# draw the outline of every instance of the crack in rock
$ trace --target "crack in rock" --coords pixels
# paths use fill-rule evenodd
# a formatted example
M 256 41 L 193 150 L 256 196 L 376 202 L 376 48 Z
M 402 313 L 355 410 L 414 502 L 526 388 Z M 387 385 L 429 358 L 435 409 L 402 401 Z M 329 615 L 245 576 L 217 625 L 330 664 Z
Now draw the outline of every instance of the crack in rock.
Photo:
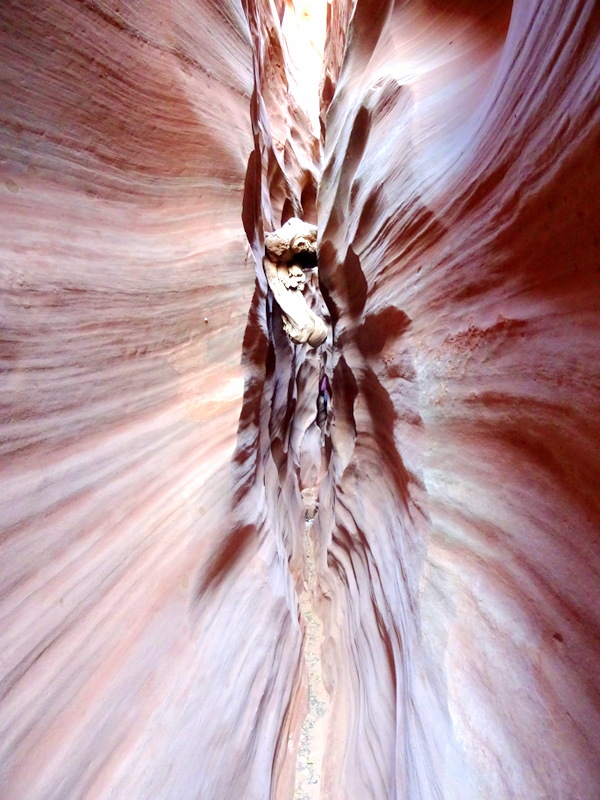
M 296 765 L 295 800 L 318 800 L 321 796 L 321 773 L 326 737 L 329 698 L 322 681 L 321 649 L 322 635 L 322 622 L 315 610 L 314 602 L 315 574 L 314 543 L 311 536 L 312 520 L 306 523 L 304 533 L 304 551 L 307 564 L 307 581 L 299 598 L 300 610 L 306 626 L 304 646 L 304 656 L 308 677 L 309 708 L 302 727 Z

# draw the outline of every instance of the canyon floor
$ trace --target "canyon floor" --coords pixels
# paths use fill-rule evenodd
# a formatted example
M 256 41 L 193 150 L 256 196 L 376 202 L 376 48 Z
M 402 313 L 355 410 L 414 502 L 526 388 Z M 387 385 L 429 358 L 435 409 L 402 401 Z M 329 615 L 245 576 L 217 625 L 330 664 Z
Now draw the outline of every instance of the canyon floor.
M 329 698 L 322 679 L 321 651 L 323 627 L 313 601 L 316 584 L 315 551 L 313 537 L 313 519 L 306 522 L 303 539 L 307 573 L 307 580 L 299 598 L 300 611 L 305 625 L 304 658 L 308 677 L 308 711 L 302 727 L 296 767 L 295 800 L 318 800 L 321 796 L 321 784 L 322 764 L 324 755 Z

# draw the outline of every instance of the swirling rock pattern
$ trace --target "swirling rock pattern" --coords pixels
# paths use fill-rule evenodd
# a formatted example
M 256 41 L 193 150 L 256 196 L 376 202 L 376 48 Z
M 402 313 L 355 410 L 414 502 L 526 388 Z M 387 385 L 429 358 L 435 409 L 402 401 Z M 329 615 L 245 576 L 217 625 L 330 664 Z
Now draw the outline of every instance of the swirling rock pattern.
M 0 800 L 285 800 L 292 796 L 299 737 L 308 703 L 297 595 L 307 576 L 302 553 L 304 502 L 318 487 L 315 608 L 323 619 L 322 663 L 330 724 L 320 781 L 327 800 L 530 800 L 596 800 L 600 776 L 599 464 L 598 273 L 598 9 L 593 0 L 331 0 L 321 96 L 322 170 L 313 109 L 303 109 L 301 47 L 288 52 L 284 31 L 299 30 L 302 14 L 285 0 L 139 0 L 5 0 L 0 6 L 0 267 L 2 338 L 0 477 Z M 320 287 L 306 282 L 310 310 L 332 327 L 321 350 L 291 342 L 262 267 L 268 236 L 294 217 L 318 226 Z M 324 372 L 332 384 L 333 410 L 322 450 L 316 418 L 319 381 Z
M 250 109 L 254 86 L 252 37 L 248 19 L 239 2 L 138 2 L 38 0 L 0 4 L 0 113 L 2 344 L 0 631 L 0 797 L 4 800 L 37 800 L 265 797 L 281 771 L 273 754 L 287 751 L 285 720 L 300 658 L 300 635 L 288 565 L 271 527 L 265 523 L 262 548 L 256 541 L 264 511 L 259 485 L 244 502 L 245 466 L 230 469 L 244 387 L 240 355 L 258 274 L 241 221 L 248 162 L 255 147 Z M 251 428 L 252 403 L 247 394 L 244 412 Z M 244 452 L 243 425 L 237 450 Z M 246 519 L 240 525 L 231 505 Z
M 593 210 L 599 203 L 598 121 L 598 9 L 595 3 L 428 1 L 360 2 L 353 5 L 343 61 L 328 70 L 336 92 L 324 93 L 325 160 L 318 201 L 321 282 L 333 317 L 335 342 L 333 456 L 320 496 L 321 570 L 332 725 L 325 763 L 330 798 L 540 798 L 593 800 L 600 784 L 599 623 L 599 336 L 598 232 Z

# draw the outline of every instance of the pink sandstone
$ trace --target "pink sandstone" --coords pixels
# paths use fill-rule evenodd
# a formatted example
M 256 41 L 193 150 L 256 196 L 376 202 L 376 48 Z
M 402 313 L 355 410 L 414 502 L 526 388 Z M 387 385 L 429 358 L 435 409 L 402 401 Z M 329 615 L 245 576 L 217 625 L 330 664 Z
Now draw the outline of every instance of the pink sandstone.
M 307 30 L 304 2 L 288 0 L 5 0 L 0 6 L 0 267 L 2 339 L 0 481 L 0 800 L 292 800 L 301 729 L 309 705 L 299 598 L 309 581 L 322 630 L 321 659 L 329 706 L 319 793 L 324 800 L 597 800 L 600 783 L 600 596 L 599 163 L 599 9 L 594 0 L 332 0 L 328 3 L 318 130 L 315 115 L 321 29 Z M 262 267 L 266 236 L 295 216 L 318 226 L 319 276 L 310 276 L 303 297 L 328 326 L 328 341 L 316 350 L 289 340 Z M 317 569 L 306 566 L 303 496 L 312 504 L 317 490 L 319 511 L 313 524 Z M 317 426 L 317 400 L 324 371 L 330 380 L 332 405 L 324 431 Z

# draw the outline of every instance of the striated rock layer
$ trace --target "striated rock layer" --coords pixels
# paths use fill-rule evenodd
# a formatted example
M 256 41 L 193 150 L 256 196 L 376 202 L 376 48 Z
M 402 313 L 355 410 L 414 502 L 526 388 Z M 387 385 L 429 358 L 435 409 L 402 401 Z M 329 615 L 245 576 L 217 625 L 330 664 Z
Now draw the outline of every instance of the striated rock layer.
M 114 0 L 6 0 L 0 7 L 0 273 L 2 320 L 0 483 L 0 800 L 285 800 L 293 796 L 297 746 L 308 701 L 297 593 L 314 579 L 303 560 L 304 505 L 318 490 L 316 604 L 325 634 L 321 656 L 330 710 L 321 785 L 328 800 L 530 799 L 595 800 L 600 782 L 598 406 L 598 12 L 593 1 L 335 0 L 328 4 L 321 101 L 322 166 L 313 93 L 323 44 L 323 7 L 311 18 L 309 0 L 174 0 L 119 3 Z M 294 216 L 319 227 L 320 278 L 311 274 L 303 295 L 314 312 L 331 325 L 328 341 L 318 349 L 291 343 L 262 267 L 266 236 Z M 317 426 L 317 396 L 327 374 L 334 411 Z
M 600 784 L 599 611 L 599 509 L 598 230 L 598 7 L 592 2 L 358 1 L 353 13 L 339 72 L 332 52 L 324 118 L 325 160 L 318 201 L 321 274 L 334 324 L 332 461 L 320 497 L 322 605 L 327 626 L 326 659 L 333 717 L 326 764 L 330 798 L 540 798 L 593 800 Z
M 269 431 L 258 426 L 270 403 L 263 391 L 267 352 L 264 275 L 256 285 L 257 270 L 244 225 L 259 259 L 263 227 L 280 227 L 283 202 L 289 196 L 288 216 L 315 202 L 314 142 L 298 108 L 286 111 L 280 21 L 269 4 L 248 8 L 233 0 L 122 3 L 36 0 L 3 3 L 0 12 L 1 129 L 0 136 L 2 358 L 0 600 L 0 797 L 4 800 L 266 798 L 282 776 L 293 714 L 292 693 L 299 680 L 301 630 L 280 520 L 303 514 L 297 482 L 288 489 L 270 455 Z M 246 391 L 235 463 L 231 466 L 245 383 L 240 358 L 249 309 L 253 303 L 246 344 Z M 268 511 L 264 489 L 267 482 L 286 491 L 281 513 Z M 292 792 L 293 742 L 285 792 Z M 291 135 L 310 146 L 292 153 Z M 288 180 L 278 162 L 291 161 Z M 262 40 L 265 59 L 253 58 Z M 278 110 L 270 125 L 266 108 Z M 266 199 L 260 195 L 263 169 Z

